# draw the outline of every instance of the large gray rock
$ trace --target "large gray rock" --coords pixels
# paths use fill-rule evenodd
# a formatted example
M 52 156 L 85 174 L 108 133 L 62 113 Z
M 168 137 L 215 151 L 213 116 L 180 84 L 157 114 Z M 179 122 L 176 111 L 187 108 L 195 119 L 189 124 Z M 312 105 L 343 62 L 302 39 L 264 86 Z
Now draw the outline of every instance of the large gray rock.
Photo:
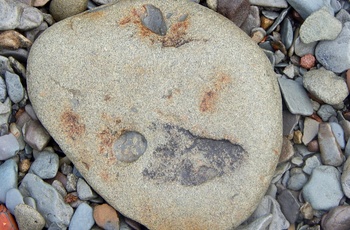
M 28 63 L 28 74 L 27 79 L 29 95 L 37 116 L 94 190 L 120 212 L 152 229 L 225 229 L 236 227 L 252 213 L 268 187 L 278 159 L 281 146 L 282 135 L 281 99 L 275 75 L 265 55 L 251 39 L 228 20 L 212 11 L 197 4 L 185 1 L 170 1 L 149 0 L 145 1 L 122 1 L 114 5 L 102 7 L 67 19 L 55 24 L 44 32 L 32 46 Z

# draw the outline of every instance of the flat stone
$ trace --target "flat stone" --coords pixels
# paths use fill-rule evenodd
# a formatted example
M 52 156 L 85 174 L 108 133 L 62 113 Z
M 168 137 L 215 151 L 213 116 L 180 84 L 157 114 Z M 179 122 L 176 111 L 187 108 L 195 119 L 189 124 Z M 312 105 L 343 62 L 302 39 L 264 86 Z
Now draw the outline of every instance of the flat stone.
M 348 96 L 349 92 L 346 83 L 343 79 L 332 72 L 324 69 L 319 69 L 315 70 L 310 70 L 304 75 L 303 84 L 306 89 L 317 98 L 323 101 L 328 104 L 335 105 L 341 103 Z
M 24 89 L 21 83 L 20 79 L 18 75 L 7 71 L 5 74 L 5 79 L 7 87 L 7 91 L 10 98 L 13 103 L 17 103 L 21 101 L 24 97 Z
M 253 5 L 268 7 L 283 8 L 287 8 L 288 6 L 288 4 L 286 0 L 250 0 L 250 3 Z
M 332 15 L 324 8 L 323 8 L 311 14 L 303 23 L 300 28 L 300 37 L 302 41 L 307 44 L 322 40 L 334 40 L 338 36 L 342 29 L 342 23 L 338 20 Z
M 333 15 L 334 15 L 334 10 L 331 5 L 330 2 L 330 0 L 310 0 L 306 1 L 298 0 L 287 0 L 287 1 L 300 15 L 304 20 L 314 12 L 322 8 L 322 7 L 326 7 L 329 12 Z
M 300 115 L 296 114 L 293 114 L 288 111 L 289 110 L 284 110 L 283 113 L 283 135 L 286 136 L 290 135 L 293 131 L 295 126 L 297 125 L 300 118 Z
M 29 172 L 35 174 L 41 178 L 44 179 L 48 179 L 53 178 L 57 174 L 59 163 L 59 158 L 57 154 L 55 153 L 50 152 L 46 151 L 42 151 L 39 155 L 31 165 Z
M 282 142 L 281 99 L 275 75 L 269 62 L 257 45 L 230 21 L 208 9 L 186 1 L 150 1 L 146 4 L 142 1 L 123 1 L 78 15 L 55 24 L 43 33 L 34 43 L 31 49 L 27 69 L 28 93 L 37 116 L 92 188 L 117 210 L 151 229 L 226 229 L 236 227 L 252 214 L 261 196 L 268 187 L 278 160 Z M 168 209 L 172 202 L 177 204 L 174 208 Z M 132 52 L 125 52 L 125 47 L 129 47 Z M 167 26 L 165 31 L 162 20 Z M 219 219 L 212 216 L 220 215 Z
M 317 110 L 317 115 L 320 116 L 323 121 L 328 121 L 332 116 L 336 116 L 337 114 L 336 110 L 330 105 L 326 104 L 325 104 L 321 106 L 320 107 L 318 111 Z
M 337 142 L 341 149 L 344 149 L 345 147 L 345 143 L 344 130 L 342 128 L 338 123 L 334 122 L 330 122 L 329 124 L 330 124 L 333 134 Z
M 303 86 L 296 82 L 292 80 L 280 77 L 278 80 L 281 90 L 283 97 L 290 112 L 294 114 L 298 114 L 307 116 L 312 114 L 313 110 L 311 102 Z
M 343 167 L 343 171 L 341 177 L 341 183 L 344 194 L 349 198 L 350 196 L 350 158 L 348 158 L 345 162 Z
M 4 163 L 0 165 L 0 182 L 1 180 L 0 187 L 0 201 L 1 203 L 5 203 L 6 199 L 6 195 L 7 191 L 13 188 L 17 188 L 18 178 L 18 168 L 17 164 L 14 159 L 9 159 L 4 162 Z
M 93 226 L 95 222 L 93 216 L 93 208 L 89 206 L 89 205 L 85 203 L 81 203 L 75 211 L 73 216 L 69 225 L 69 229 L 72 230 L 90 230 L 92 226 Z
M 45 220 L 41 214 L 35 209 L 28 205 L 24 204 L 20 204 L 16 206 L 15 210 L 15 214 L 16 220 L 20 229 L 23 230 L 40 230 L 44 228 L 45 226 Z
M 281 207 L 281 210 L 286 218 L 289 222 L 290 224 L 294 224 L 297 220 L 299 213 L 300 206 L 301 206 L 297 198 L 292 192 L 287 189 L 284 189 L 277 198 L 277 200 Z
M 251 35 L 251 33 L 254 28 L 258 28 L 260 25 L 260 17 L 259 8 L 256 6 L 250 6 L 250 10 L 248 15 L 246 19 L 242 24 L 240 27 L 246 34 Z
M 350 68 L 350 43 L 349 39 L 350 33 L 350 22 L 346 22 L 343 26 L 342 30 L 336 39 L 329 41 L 320 41 L 317 45 L 315 51 L 316 59 L 327 69 L 332 71 L 336 73 L 340 73 Z
M 272 214 L 268 214 L 268 215 L 260 217 L 248 224 L 239 226 L 236 230 L 262 230 L 267 229 L 271 222 L 273 217 Z
M 283 137 L 283 141 L 282 148 L 279 160 L 279 163 L 287 162 L 288 161 L 292 158 L 294 154 L 294 150 L 292 142 L 285 137 Z
M 344 194 L 343 194 L 340 182 L 340 173 L 335 167 L 331 166 L 319 166 L 314 169 L 310 179 L 303 189 L 302 192 L 304 199 L 311 204 L 314 209 L 319 210 L 329 210 L 339 205 L 339 201 L 340 201 Z
M 343 163 L 344 159 L 344 156 L 340 147 L 336 140 L 336 139 L 332 131 L 331 125 L 328 123 L 321 123 L 319 127 L 318 136 L 319 145 L 321 154 L 321 159 L 323 164 L 335 166 L 339 166 Z
M 290 177 L 287 183 L 287 188 L 293 190 L 297 191 L 302 189 L 303 187 L 306 183 L 308 179 L 308 178 L 301 168 L 292 168 L 290 171 Z
M 336 14 L 336 18 L 343 24 L 350 21 L 350 15 L 345 9 L 342 9 Z
M 304 127 L 302 140 L 305 145 L 306 145 L 316 137 L 318 133 L 319 127 L 319 122 L 311 118 L 306 117 L 304 121 Z
M 19 144 L 15 136 L 11 133 L 7 135 L 0 136 L 0 160 L 6 160 L 14 156 L 15 156 L 19 149 Z
M 44 181 L 34 174 L 28 173 L 23 179 L 19 188 L 19 189 L 24 197 L 29 196 L 33 197 L 36 201 L 38 211 L 42 214 L 45 219 L 46 223 L 46 227 L 50 226 L 52 223 L 56 223 L 60 228 L 64 228 L 68 227 L 71 218 L 73 214 L 73 209 L 67 204 L 64 201 L 60 194 L 50 185 L 44 182 Z

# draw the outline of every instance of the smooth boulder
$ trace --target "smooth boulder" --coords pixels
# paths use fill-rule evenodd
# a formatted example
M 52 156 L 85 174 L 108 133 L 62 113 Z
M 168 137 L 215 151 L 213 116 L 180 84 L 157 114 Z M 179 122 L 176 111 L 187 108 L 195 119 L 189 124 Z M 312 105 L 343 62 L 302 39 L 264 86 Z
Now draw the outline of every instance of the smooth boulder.
M 33 44 L 28 60 L 28 92 L 34 109 L 39 119 L 94 190 L 118 211 L 152 229 L 230 229 L 237 226 L 252 214 L 268 187 L 279 157 L 282 140 L 281 98 L 275 75 L 267 58 L 254 42 L 228 19 L 200 5 L 186 1 L 154 0 L 126 1 L 101 7 L 61 21 L 46 30 Z

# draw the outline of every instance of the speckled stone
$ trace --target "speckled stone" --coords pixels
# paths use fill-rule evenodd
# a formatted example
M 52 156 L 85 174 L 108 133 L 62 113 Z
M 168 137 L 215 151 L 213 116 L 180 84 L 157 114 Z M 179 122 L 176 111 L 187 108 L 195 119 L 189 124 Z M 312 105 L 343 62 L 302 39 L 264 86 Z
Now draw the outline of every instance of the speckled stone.
M 39 119 L 94 190 L 118 211 L 152 229 L 225 229 L 234 228 L 251 215 L 268 187 L 278 160 L 282 141 L 281 97 L 275 75 L 266 56 L 250 38 L 227 19 L 200 5 L 186 1 L 166 1 L 162 0 L 132 1 L 126 0 L 72 17 L 55 24 L 44 32 L 33 44 L 28 61 L 27 74 L 28 93 L 34 109 Z M 165 20 L 167 27 L 165 32 L 159 20 Z M 153 27 L 152 23 L 161 27 L 160 31 Z M 125 46 L 131 51 L 125 53 Z

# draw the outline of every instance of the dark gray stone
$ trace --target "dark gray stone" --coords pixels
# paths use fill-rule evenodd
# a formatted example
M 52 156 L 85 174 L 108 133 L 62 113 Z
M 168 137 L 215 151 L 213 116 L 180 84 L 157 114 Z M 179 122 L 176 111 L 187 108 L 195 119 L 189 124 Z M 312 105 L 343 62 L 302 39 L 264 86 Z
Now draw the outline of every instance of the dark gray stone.
M 293 131 L 295 126 L 297 125 L 300 118 L 300 115 L 296 114 L 293 114 L 286 110 L 284 110 L 283 113 L 283 135 L 285 136 L 290 135 Z
M 290 224 L 294 224 L 297 221 L 299 213 L 299 210 L 301 206 L 297 198 L 292 192 L 287 189 L 286 189 L 282 191 L 280 195 L 278 195 L 277 200 L 281 207 L 281 210 L 286 218 L 289 222 Z
M 281 26 L 281 32 L 280 30 L 281 35 L 281 39 L 287 50 L 288 49 L 289 49 L 292 44 L 293 40 L 293 28 L 291 22 L 288 18 L 286 18 L 282 21 Z
M 307 116 L 312 114 L 313 110 L 311 102 L 304 88 L 299 84 L 292 80 L 286 79 L 282 77 L 278 79 L 278 80 L 281 90 L 283 97 L 290 112 L 294 114 L 306 115 Z
M 159 8 L 155 7 L 156 6 L 149 4 L 145 4 L 144 7 L 146 11 L 144 15 L 141 15 L 141 20 L 142 24 L 154 33 L 155 33 L 162 36 L 166 35 L 167 29 L 166 23 L 165 23 L 163 14 L 162 13 Z

